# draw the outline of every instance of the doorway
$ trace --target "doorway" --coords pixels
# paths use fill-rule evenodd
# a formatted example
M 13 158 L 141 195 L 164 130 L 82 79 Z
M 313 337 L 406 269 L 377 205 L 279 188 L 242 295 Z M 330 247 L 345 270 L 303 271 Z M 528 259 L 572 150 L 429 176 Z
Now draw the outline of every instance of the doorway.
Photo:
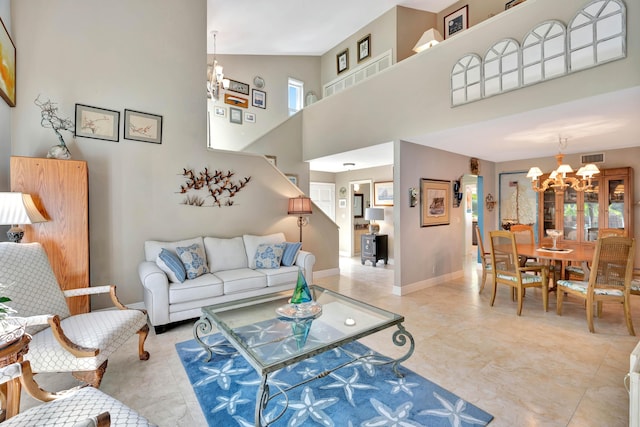
M 350 224 L 351 256 L 358 256 L 361 252 L 361 235 L 368 233 L 368 221 L 364 219 L 364 210 L 372 205 L 372 181 L 369 180 L 350 181 Z

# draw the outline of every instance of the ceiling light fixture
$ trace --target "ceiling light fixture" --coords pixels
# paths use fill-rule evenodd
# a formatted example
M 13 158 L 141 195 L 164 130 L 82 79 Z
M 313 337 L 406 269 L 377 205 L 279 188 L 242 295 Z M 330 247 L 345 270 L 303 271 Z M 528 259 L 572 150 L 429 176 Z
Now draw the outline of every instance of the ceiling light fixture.
M 442 36 L 436 29 L 432 28 L 423 33 L 423 34 L 412 50 L 417 53 L 421 52 L 436 45 L 444 40 Z
M 558 192 L 562 192 L 569 186 L 576 191 L 584 191 L 592 187 L 591 181 L 594 174 L 601 173 L 595 164 L 587 164 L 579 168 L 575 175 L 581 176 L 581 180 L 575 177 L 567 177 L 567 173 L 574 173 L 570 165 L 562 163 L 564 155 L 561 150 L 567 147 L 567 138 L 563 140 L 559 136 L 559 153 L 555 156 L 557 161 L 558 166 L 556 170 L 552 171 L 548 178 L 543 181 L 541 185 L 538 178 L 543 175 L 542 171 L 537 167 L 532 167 L 528 172 L 527 177 L 532 179 L 532 189 L 538 192 L 543 192 L 550 188 Z
M 214 41 L 214 49 L 213 64 L 208 65 L 208 75 L 207 88 L 208 98 L 211 99 L 218 100 L 220 95 L 221 88 L 228 89 L 230 83 L 229 79 L 224 79 L 223 66 L 218 64 L 216 56 L 216 43 L 217 31 L 211 31 Z

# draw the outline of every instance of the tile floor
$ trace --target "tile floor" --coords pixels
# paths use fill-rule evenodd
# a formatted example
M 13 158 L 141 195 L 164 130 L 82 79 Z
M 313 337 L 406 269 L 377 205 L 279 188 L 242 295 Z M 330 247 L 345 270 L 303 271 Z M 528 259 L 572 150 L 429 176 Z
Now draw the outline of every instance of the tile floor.
M 622 382 L 628 369 L 629 355 L 639 339 L 628 335 L 620 306 L 605 306 L 603 318 L 595 320 L 596 334 L 588 333 L 584 308 L 577 300 L 565 302 L 563 317 L 556 314 L 555 294 L 551 294 L 549 312 L 543 312 L 540 291 L 527 291 L 522 317 L 516 316 L 516 305 L 506 287 L 499 288 L 495 306 L 489 306 L 491 292 L 489 283 L 482 294 L 478 294 L 479 282 L 475 263 L 469 262 L 464 277 L 401 297 L 391 295 L 393 266 L 363 267 L 357 259 L 340 259 L 341 275 L 316 279 L 316 283 L 405 316 L 405 326 L 416 339 L 416 352 L 404 365 L 496 416 L 490 426 L 628 426 L 628 396 Z M 101 389 L 124 402 L 161 426 L 206 426 L 201 410 L 174 348 L 174 343 L 193 338 L 190 321 L 157 336 L 151 331 L 146 346 L 152 355 L 148 362 L 137 361 L 137 337 L 133 337 L 110 361 Z M 37 378 L 43 389 L 58 390 L 74 385 L 74 379 L 68 374 L 41 374 Z M 383 332 L 362 341 L 377 351 L 390 355 L 403 353 L 393 346 L 390 332 Z M 640 297 L 635 297 L 632 306 L 635 328 L 640 332 Z M 23 394 L 23 409 L 35 402 Z

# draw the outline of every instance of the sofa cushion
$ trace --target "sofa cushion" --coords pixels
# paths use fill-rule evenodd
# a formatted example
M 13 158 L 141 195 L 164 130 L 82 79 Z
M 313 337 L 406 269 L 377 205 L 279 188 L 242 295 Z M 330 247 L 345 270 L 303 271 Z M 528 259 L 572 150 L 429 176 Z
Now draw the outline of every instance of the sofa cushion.
M 195 238 L 171 242 L 169 241 L 155 241 L 153 240 L 145 241 L 145 255 L 146 261 L 150 261 L 154 262 L 160 253 L 163 248 L 165 248 L 175 252 L 177 247 L 186 247 L 192 244 L 196 244 L 203 245 L 203 237 L 197 237 Z
M 257 269 L 257 271 L 266 275 L 267 279 L 267 286 L 270 287 L 274 286 L 278 286 L 289 283 L 292 285 L 291 288 L 294 288 L 297 282 L 298 272 L 301 269 L 297 266 L 287 267 L 283 266 L 278 269 Z
M 200 276 L 194 279 L 186 281 L 182 283 L 174 283 L 169 288 L 169 304 L 175 304 L 197 300 L 201 300 L 212 297 L 221 296 L 224 292 L 222 280 L 214 275 L 209 273 Z
M 277 243 L 275 244 L 260 244 L 256 251 L 255 257 L 256 269 L 276 269 L 280 267 L 282 257 L 286 244 L 284 243 Z
M 255 260 L 255 256 L 257 249 L 260 244 L 266 244 L 285 243 L 285 237 L 283 233 L 276 233 L 269 235 L 262 236 L 252 235 L 243 235 L 243 239 L 245 247 L 246 253 L 246 257 L 248 261 L 248 267 L 252 269 L 256 268 Z
M 247 268 L 219 271 L 214 274 L 224 282 L 224 294 L 230 294 L 249 290 L 265 288 L 267 285 L 267 277 L 263 274 L 255 270 Z
M 163 248 L 157 258 L 156 263 L 161 270 L 166 273 L 171 283 L 183 283 L 186 279 L 186 271 L 184 265 L 179 257 L 174 253 L 167 249 Z
M 183 263 L 189 279 L 194 279 L 209 271 L 206 262 L 204 250 L 202 246 L 195 243 L 187 247 L 177 247 L 176 251 Z
M 297 256 L 301 248 L 302 244 L 301 242 L 285 242 L 286 246 L 282 258 L 282 262 L 281 260 L 283 266 L 292 266 L 296 263 Z
M 204 246 L 210 271 L 215 272 L 223 270 L 230 270 L 244 268 L 248 268 L 248 263 L 243 238 L 239 236 L 234 238 L 224 238 L 204 237 Z

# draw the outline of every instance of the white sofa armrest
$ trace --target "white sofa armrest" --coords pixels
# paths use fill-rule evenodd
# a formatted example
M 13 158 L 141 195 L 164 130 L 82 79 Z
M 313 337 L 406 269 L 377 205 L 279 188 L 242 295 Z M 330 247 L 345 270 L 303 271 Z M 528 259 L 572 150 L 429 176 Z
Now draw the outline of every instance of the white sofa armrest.
M 143 287 L 143 295 L 145 305 L 151 324 L 155 326 L 168 324 L 170 322 L 169 317 L 169 281 L 167 275 L 159 268 L 155 262 L 144 261 L 139 264 L 138 271 L 140 280 Z
M 303 269 L 303 274 L 309 285 L 313 284 L 313 267 L 315 263 L 316 259 L 314 255 L 310 252 L 300 250 L 297 257 L 295 264 Z

